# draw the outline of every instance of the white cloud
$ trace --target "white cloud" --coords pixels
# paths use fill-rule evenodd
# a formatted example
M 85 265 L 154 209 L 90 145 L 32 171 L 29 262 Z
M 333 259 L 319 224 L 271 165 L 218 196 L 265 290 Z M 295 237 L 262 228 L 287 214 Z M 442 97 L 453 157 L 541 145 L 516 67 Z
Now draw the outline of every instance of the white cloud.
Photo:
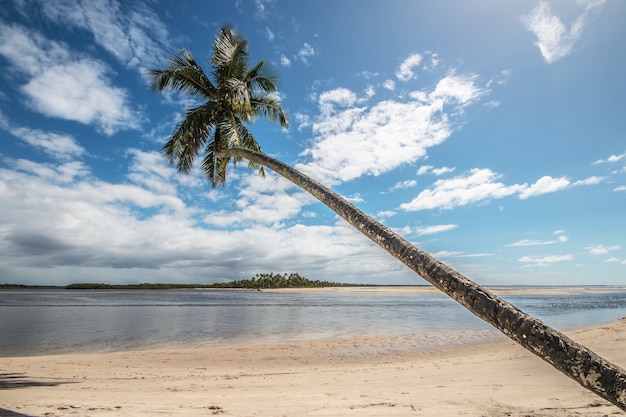
M 283 54 L 281 54 L 280 58 L 280 62 L 282 66 L 288 67 L 291 66 L 291 60 Z
M 572 255 L 550 255 L 548 256 L 532 257 L 526 256 L 518 259 L 518 262 L 529 264 L 534 264 L 537 266 L 548 266 L 553 263 L 560 262 L 566 262 L 574 260 Z
M 23 159 L 9 161 L 9 163 L 15 171 L 15 174 L 8 170 L 6 178 L 10 178 L 14 180 L 21 177 L 16 172 L 23 172 L 40 178 L 52 184 L 63 184 L 72 183 L 81 178 L 86 177 L 89 173 L 89 169 L 81 162 L 75 161 L 62 163 L 58 165 L 39 163 Z
M 615 188 L 614 187 L 613 191 L 626 191 L 626 186 L 619 186 Z
M 267 38 L 270 42 L 274 40 L 275 39 L 275 35 L 272 30 L 268 27 L 266 27 L 266 36 Z
M 154 192 L 163 195 L 175 195 L 177 191 L 176 186 L 181 185 L 187 187 L 200 187 L 202 184 L 202 179 L 194 171 L 189 175 L 182 176 L 177 173 L 176 169 L 169 165 L 161 153 L 153 151 L 147 152 L 135 149 L 131 149 L 127 151 L 128 156 L 132 157 L 132 161 L 129 166 L 128 178 L 135 184 Z M 211 199 L 216 198 L 213 194 L 207 197 Z M 214 193 L 219 191 L 213 190 Z
M 357 75 L 367 80 L 375 78 L 379 75 L 377 72 L 367 71 L 362 71 L 357 74 Z
M 450 173 L 455 171 L 455 168 L 451 167 L 442 167 L 440 168 L 434 168 L 432 171 L 433 174 L 437 176 L 444 175 L 442 174 Z
M 595 185 L 601 183 L 604 179 L 604 177 L 597 176 L 593 176 L 587 178 L 583 180 L 579 180 L 572 183 L 572 186 L 589 185 Z
M 459 256 L 463 254 L 463 252 L 453 251 L 448 251 L 445 250 L 434 253 L 433 256 L 438 259 L 443 258 L 454 257 Z
M 544 241 L 538 240 L 533 240 L 523 239 L 513 243 L 504 245 L 508 247 L 523 246 L 548 245 L 567 242 L 570 237 L 562 235 L 557 238 L 558 239 Z
M 444 174 L 453 172 L 456 169 L 452 167 L 447 167 L 435 168 L 434 166 L 430 165 L 423 165 L 418 169 L 417 174 L 418 175 L 425 175 L 423 174 L 431 173 L 437 176 L 443 175 Z
M 427 173 L 432 171 L 434 167 L 431 165 L 424 165 L 420 167 L 417 172 L 417 175 L 423 175 Z
M 369 107 L 355 107 L 365 101 L 348 89 L 338 88 L 323 93 L 319 95 L 320 116 L 311 124 L 314 136 L 311 147 L 302 154 L 310 158 L 310 162 L 297 164 L 297 168 L 326 184 L 331 185 L 351 180 L 364 175 L 377 175 L 392 170 L 405 163 L 411 163 L 425 156 L 427 149 L 443 142 L 452 134 L 450 116 L 443 107 L 445 102 L 455 107 L 467 105 L 484 93 L 484 89 L 477 85 L 474 77 L 446 76 L 430 94 L 404 102 L 392 100 L 381 101 Z M 449 88 L 456 84 L 457 89 Z
M 411 54 L 401 63 L 395 75 L 401 81 L 406 82 L 416 77 L 414 70 L 421 62 L 423 58 L 420 54 Z
M 388 211 L 383 211 L 376 213 L 376 216 L 379 218 L 383 219 L 391 217 L 397 214 L 395 211 L 387 210 Z
M 309 115 L 297 112 L 295 115 L 294 119 L 297 123 L 298 127 L 298 131 L 311 127 L 312 125 L 311 117 Z
M 298 52 L 297 56 L 303 63 L 308 64 L 310 58 L 315 56 L 316 52 L 313 47 L 309 44 L 308 43 L 304 43 L 302 47 Z
M 451 103 L 462 106 L 465 106 L 475 101 L 487 92 L 487 91 L 481 88 L 477 88 L 476 77 L 472 76 L 465 76 L 449 75 L 438 82 L 434 91 L 429 94 L 429 99 L 434 102 L 441 99 L 446 104 Z
M 592 177 L 572 183 L 566 178 L 553 178 L 549 176 L 544 176 L 531 185 L 521 184 L 506 185 L 497 181 L 502 176 L 487 169 L 474 168 L 466 174 L 449 179 L 436 180 L 431 189 L 424 190 L 410 202 L 402 204 L 400 208 L 406 211 L 414 211 L 439 208 L 446 209 L 451 209 L 455 207 L 516 195 L 521 199 L 525 199 L 559 191 L 572 186 L 597 184 L 601 181 L 602 177 Z M 417 171 L 420 175 L 429 172 L 436 172 L 431 165 L 424 165 Z
M 593 255 L 600 255 L 605 254 L 611 251 L 617 250 L 621 248 L 621 246 L 617 245 L 610 246 L 598 245 L 592 245 L 594 246 L 589 246 L 585 248 Z
M 557 16 L 553 14 L 548 3 L 543 0 L 527 15 L 522 18 L 522 21 L 527 30 L 531 31 L 537 38 L 536 44 L 539 48 L 543 57 L 548 63 L 552 63 L 568 55 L 572 50 L 576 42 L 580 37 L 584 28 L 587 23 L 589 11 L 594 7 L 601 5 L 604 1 L 590 1 L 584 2 L 586 7 L 583 13 L 574 21 L 569 29 L 566 26 Z
M 81 156 L 85 153 L 85 149 L 77 143 L 73 136 L 47 132 L 25 128 L 19 128 L 12 130 L 13 134 L 34 147 L 40 148 L 46 153 L 58 159 L 70 159 Z
M 438 208 L 448 209 L 492 199 L 497 199 L 516 194 L 524 190 L 525 185 L 517 185 L 507 186 L 502 183 L 497 181 L 501 176 L 488 169 L 472 169 L 466 176 L 459 176 L 449 179 L 437 180 L 434 184 L 434 188 L 422 191 L 418 196 L 408 203 L 401 204 L 400 208 L 406 211 L 414 211 Z
M 112 0 L 57 0 L 53 1 L 37 0 L 42 8 L 44 16 L 57 23 L 88 31 L 93 35 L 95 42 L 107 51 L 126 67 L 139 69 L 159 67 L 159 57 L 163 55 L 163 50 L 171 49 L 170 42 L 171 37 L 165 25 L 153 11 L 141 3 L 136 3 L 131 6 Z
M 416 234 L 419 236 L 434 234 L 452 230 L 458 227 L 458 225 L 452 224 L 446 224 L 442 225 L 436 225 L 432 226 L 420 227 L 416 228 Z
M 22 89 L 26 94 L 33 109 L 47 116 L 76 121 L 85 124 L 95 124 L 104 134 L 111 135 L 121 129 L 138 128 L 138 115 L 129 106 L 126 92 L 122 89 L 110 86 L 105 73 L 105 69 L 98 61 L 80 60 L 67 65 L 59 65 L 47 68 L 44 72 L 30 80 Z
M 388 90 L 393 91 L 395 90 L 395 82 L 392 80 L 387 80 L 383 82 L 383 87 Z
M 593 163 L 593 164 L 597 164 L 610 163 L 618 162 L 624 158 L 626 157 L 626 153 L 622 153 L 624 154 L 616 155 L 612 155 L 610 156 L 606 159 L 601 159 L 594 162 Z
M 357 101 L 357 97 L 355 93 L 345 88 L 339 88 L 324 92 L 319 97 L 319 106 L 322 113 L 327 114 L 333 113 L 337 107 L 348 107 L 352 105 Z
M 279 176 L 270 172 L 263 178 L 257 175 L 249 174 L 243 176 L 238 198 L 234 202 L 236 207 L 209 213 L 204 218 L 204 223 L 220 227 L 238 225 L 263 224 L 272 225 L 295 217 L 301 212 L 303 207 L 313 202 L 313 197 L 303 191 L 289 192 L 293 188 L 293 184 Z
M 570 181 L 566 177 L 557 178 L 553 178 L 550 176 L 544 176 L 538 180 L 533 184 L 523 190 L 519 195 L 519 199 L 524 199 L 537 196 L 544 194 L 553 192 L 561 190 L 568 187 L 570 185 Z
M 389 190 L 389 192 L 392 192 L 397 190 L 409 188 L 413 187 L 417 185 L 417 181 L 413 180 L 404 180 L 406 181 L 401 181 L 394 184 Z
M 0 53 L 12 63 L 14 69 L 27 76 L 30 80 L 20 88 L 25 94 L 25 99 L 33 109 L 47 116 L 94 125 L 108 136 L 122 129 L 137 129 L 141 118 L 129 105 L 126 92 L 122 89 L 110 86 L 105 65 L 99 61 L 77 57 L 68 50 L 66 45 L 46 39 L 36 33 L 30 33 L 20 26 L 0 26 Z
M 60 134 L 22 127 L 12 126 L 0 111 L 0 129 L 4 129 L 13 135 L 31 146 L 40 150 L 56 159 L 63 160 L 68 160 L 81 156 L 85 153 L 85 149 L 77 143 L 75 139 L 70 135 Z

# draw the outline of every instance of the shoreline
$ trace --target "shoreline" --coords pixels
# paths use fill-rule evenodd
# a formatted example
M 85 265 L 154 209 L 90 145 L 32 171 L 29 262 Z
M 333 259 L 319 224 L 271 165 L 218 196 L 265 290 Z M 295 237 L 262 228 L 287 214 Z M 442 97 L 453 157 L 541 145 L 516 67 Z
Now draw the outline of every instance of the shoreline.
M 340 339 L 319 339 L 289 342 L 232 344 L 178 349 L 166 349 L 98 354 L 72 354 L 48 356 L 0 358 L 0 415 L 63 417 L 67 416 L 122 417 L 152 416 L 159 414 L 186 417 L 217 414 L 240 416 L 344 416 L 403 415 L 430 416 L 537 417 L 604 416 L 619 413 L 619 409 L 607 403 L 509 340 L 468 343 L 446 348 L 415 349 L 409 336 L 378 336 Z M 569 336 L 622 367 L 626 366 L 626 317 L 614 322 L 566 331 Z
M 399 285 L 397 286 L 358 286 L 310 288 L 293 288 L 261 289 L 262 292 L 276 292 L 295 293 L 299 292 L 308 293 L 329 293 L 360 294 L 362 293 L 373 294 L 379 293 L 384 294 L 445 294 L 433 286 L 422 285 L 424 286 L 403 286 Z M 586 293 L 591 294 L 605 294 L 617 292 L 626 292 L 626 286 L 590 286 L 485 286 L 486 289 L 497 295 L 562 295 Z

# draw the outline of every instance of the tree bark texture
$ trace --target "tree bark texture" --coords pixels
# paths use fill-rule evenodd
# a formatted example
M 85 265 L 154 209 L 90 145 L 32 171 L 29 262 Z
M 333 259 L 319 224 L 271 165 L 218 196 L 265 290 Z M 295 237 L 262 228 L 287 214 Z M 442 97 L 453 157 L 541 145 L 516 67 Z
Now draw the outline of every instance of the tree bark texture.
M 267 167 L 308 192 L 369 238 L 434 286 L 458 302 L 478 317 L 490 324 L 516 342 L 583 386 L 626 412 L 626 371 L 537 319 L 525 313 L 513 305 L 482 287 L 423 251 L 365 213 L 336 193 L 295 169 L 267 155 L 239 148 L 234 148 L 223 152 L 225 156 L 238 156 Z

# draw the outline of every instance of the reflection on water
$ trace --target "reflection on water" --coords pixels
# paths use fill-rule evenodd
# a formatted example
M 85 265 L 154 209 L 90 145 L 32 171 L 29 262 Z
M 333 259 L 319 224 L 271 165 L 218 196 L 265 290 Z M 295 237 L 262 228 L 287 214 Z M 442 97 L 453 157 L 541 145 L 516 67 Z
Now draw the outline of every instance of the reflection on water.
M 162 347 L 194 346 L 235 342 L 292 340 L 318 338 L 387 335 L 410 335 L 440 332 L 463 332 L 469 336 L 491 334 L 492 328 L 444 295 L 428 294 L 275 293 L 271 292 L 215 290 L 125 290 L 105 291 L 59 290 L 0 290 L 0 356 L 106 351 Z M 504 297 L 528 313 L 559 329 L 577 327 L 609 321 L 626 316 L 626 291 L 605 294 L 513 295 Z

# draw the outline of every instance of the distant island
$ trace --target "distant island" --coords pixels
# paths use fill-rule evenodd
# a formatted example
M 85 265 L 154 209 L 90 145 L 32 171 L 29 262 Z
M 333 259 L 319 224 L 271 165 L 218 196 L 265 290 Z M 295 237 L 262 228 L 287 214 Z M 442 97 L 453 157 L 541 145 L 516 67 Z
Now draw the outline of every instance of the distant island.
M 235 289 L 256 289 L 301 288 L 344 287 L 366 286 L 367 285 L 329 282 L 331 281 L 310 280 L 297 273 L 283 274 L 266 273 L 262 274 L 256 274 L 253 278 L 222 283 L 204 284 L 184 284 L 162 283 L 118 284 L 92 283 L 75 283 L 60 287 L 50 286 L 34 286 L 14 284 L 0 284 L 0 289 L 52 288 L 63 288 L 71 290 L 99 290 L 122 289 Z

